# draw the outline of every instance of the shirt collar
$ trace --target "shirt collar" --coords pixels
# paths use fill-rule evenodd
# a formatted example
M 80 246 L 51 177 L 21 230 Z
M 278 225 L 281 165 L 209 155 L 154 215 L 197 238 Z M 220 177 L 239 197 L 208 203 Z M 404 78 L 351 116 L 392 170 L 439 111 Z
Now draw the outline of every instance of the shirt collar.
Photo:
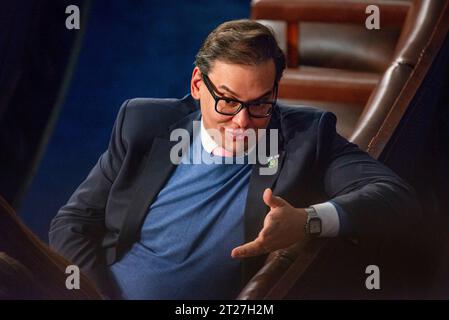
M 200 129 L 201 142 L 204 150 L 209 154 L 213 153 L 212 152 L 218 145 L 209 134 L 205 128 L 204 126 L 203 119 L 201 116 L 201 131 Z
M 204 127 L 203 119 L 201 116 L 201 127 L 200 134 L 202 146 L 205 151 L 209 154 L 211 154 L 213 150 L 219 146 L 210 135 Z M 253 144 L 253 145 L 249 147 L 247 151 L 243 155 L 247 155 L 249 154 L 255 150 L 256 144 Z

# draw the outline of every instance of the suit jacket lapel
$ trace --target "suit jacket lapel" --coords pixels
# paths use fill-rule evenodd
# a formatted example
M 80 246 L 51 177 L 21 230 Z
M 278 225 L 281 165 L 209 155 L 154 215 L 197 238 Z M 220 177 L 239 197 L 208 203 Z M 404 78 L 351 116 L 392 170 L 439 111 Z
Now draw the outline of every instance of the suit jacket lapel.
M 181 128 L 185 129 L 189 132 L 189 136 L 192 137 L 193 127 L 193 120 L 200 120 L 201 112 L 197 110 L 173 125 L 162 135 L 154 139 L 150 150 L 145 155 L 143 161 L 144 165 L 138 181 L 136 190 L 125 215 L 125 220 L 119 237 L 118 246 L 118 257 L 130 247 L 139 237 L 141 227 L 150 206 L 170 176 L 176 165 L 170 160 L 170 152 L 172 148 L 179 141 L 170 141 L 170 132 L 176 128 Z M 187 144 L 191 141 L 183 141 Z
M 267 129 L 266 142 L 267 147 L 266 149 L 267 153 L 270 152 L 269 133 L 269 129 L 278 129 L 278 148 L 277 169 L 275 173 L 271 175 L 266 175 L 260 174 L 260 169 L 269 165 L 263 164 L 258 159 L 256 164 L 253 166 L 249 184 L 244 216 L 244 235 L 245 243 L 252 241 L 257 237 L 259 232 L 262 230 L 264 219 L 270 208 L 266 206 L 262 198 L 264 190 L 267 188 L 275 189 L 275 185 L 282 167 L 285 155 L 279 117 L 276 112 L 272 117 L 270 124 Z M 242 264 L 242 285 L 246 284 L 254 274 L 262 267 L 267 255 L 257 256 L 259 257 L 245 258 Z M 274 153 L 269 156 L 276 156 Z

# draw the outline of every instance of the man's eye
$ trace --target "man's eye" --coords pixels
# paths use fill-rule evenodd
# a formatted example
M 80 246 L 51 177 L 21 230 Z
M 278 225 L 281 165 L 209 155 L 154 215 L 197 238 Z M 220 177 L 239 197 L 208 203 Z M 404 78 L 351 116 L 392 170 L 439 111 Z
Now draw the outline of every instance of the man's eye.
M 239 103 L 233 100 L 229 99 L 225 99 L 227 98 L 224 99 L 227 105 L 228 106 L 233 107 L 238 105 Z

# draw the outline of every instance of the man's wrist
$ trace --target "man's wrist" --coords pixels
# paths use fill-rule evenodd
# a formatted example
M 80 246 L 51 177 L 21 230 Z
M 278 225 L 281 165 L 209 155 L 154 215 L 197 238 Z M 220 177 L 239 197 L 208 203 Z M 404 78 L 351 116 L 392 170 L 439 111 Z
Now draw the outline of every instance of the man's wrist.
M 338 212 L 335 206 L 330 202 L 321 203 L 310 206 L 315 209 L 322 222 L 322 228 L 321 232 L 320 237 L 333 237 L 338 236 L 340 227 L 340 221 Z
M 304 209 L 307 215 L 307 219 L 304 228 L 305 226 L 305 233 L 310 236 L 315 237 L 317 237 L 321 235 L 322 231 L 322 221 L 315 208 L 311 207 L 309 207 Z

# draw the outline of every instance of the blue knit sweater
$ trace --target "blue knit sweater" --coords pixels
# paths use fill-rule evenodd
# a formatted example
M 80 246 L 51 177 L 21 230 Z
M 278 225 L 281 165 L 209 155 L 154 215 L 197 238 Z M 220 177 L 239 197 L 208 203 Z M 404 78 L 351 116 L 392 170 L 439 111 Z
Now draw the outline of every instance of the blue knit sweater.
M 180 163 L 151 206 L 142 227 L 140 241 L 134 244 L 130 251 L 119 261 L 110 267 L 112 277 L 125 299 L 234 299 L 239 291 L 241 278 L 240 269 L 240 261 L 231 258 L 231 249 L 243 243 L 243 217 L 251 169 L 251 164 L 184 164 Z

